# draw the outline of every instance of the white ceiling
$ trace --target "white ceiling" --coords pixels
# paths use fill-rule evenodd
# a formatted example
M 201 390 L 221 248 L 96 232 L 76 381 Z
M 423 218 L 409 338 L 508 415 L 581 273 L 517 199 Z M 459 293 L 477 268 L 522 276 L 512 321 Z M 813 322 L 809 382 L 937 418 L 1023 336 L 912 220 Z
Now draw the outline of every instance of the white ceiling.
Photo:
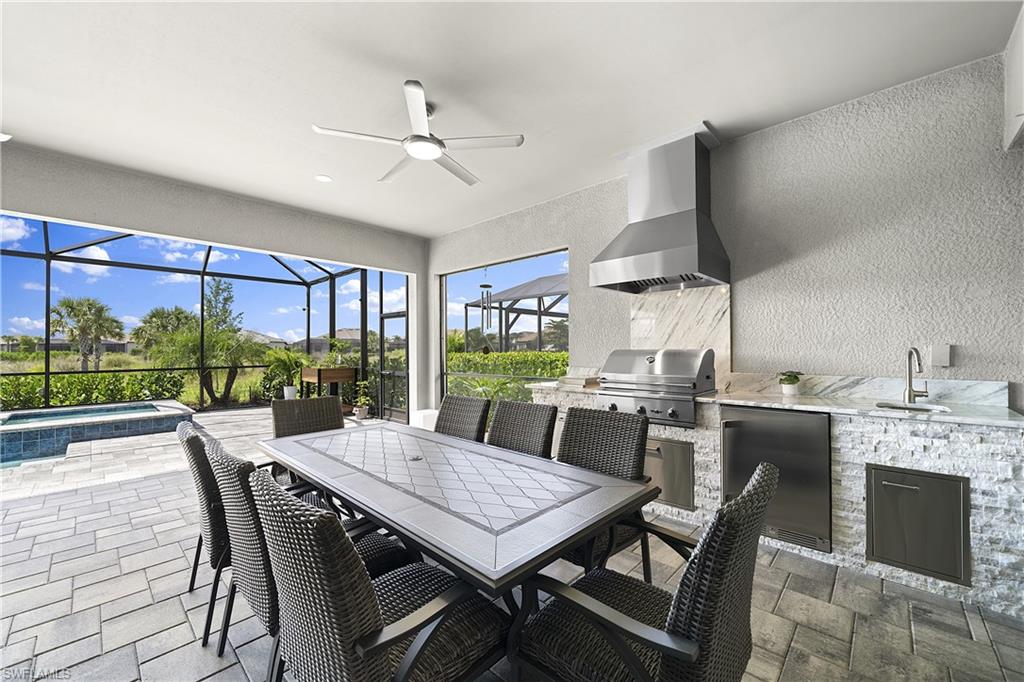
M 968 3 L 555 5 L 535 4 L 126 4 L 2 3 L 2 128 L 20 142 L 431 237 L 617 176 L 624 171 L 615 154 L 707 119 L 728 139 L 883 88 L 1003 50 L 1020 3 Z M 409 131 L 401 85 L 406 78 L 420 79 L 439 110 L 431 124 L 438 137 L 525 133 L 522 148 L 452 152 L 484 182 L 469 188 L 432 163 L 420 162 L 389 185 L 375 180 L 402 156 L 398 148 L 314 135 L 310 123 L 403 138 Z M 312 181 L 317 173 L 332 175 L 332 185 Z

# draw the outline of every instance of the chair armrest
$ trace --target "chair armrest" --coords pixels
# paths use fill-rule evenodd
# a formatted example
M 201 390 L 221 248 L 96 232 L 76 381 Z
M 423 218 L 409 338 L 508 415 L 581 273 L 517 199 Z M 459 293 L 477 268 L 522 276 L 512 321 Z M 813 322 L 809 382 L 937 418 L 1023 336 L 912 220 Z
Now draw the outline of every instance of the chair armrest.
M 564 601 L 587 617 L 615 632 L 653 648 L 664 654 L 692 662 L 696 659 L 699 653 L 699 646 L 697 642 L 652 627 L 633 619 L 575 588 L 545 575 L 536 575 L 527 582 L 532 586 Z
M 644 519 L 627 517 L 618 521 L 618 525 L 630 526 L 639 529 L 656 536 L 673 549 L 685 559 L 689 559 L 692 551 L 696 546 L 696 542 L 691 538 L 671 528 L 652 523 Z
M 468 584 L 460 582 L 442 593 L 410 614 L 399 620 L 360 638 L 355 643 L 356 652 L 365 657 L 375 654 L 390 647 L 414 634 L 444 616 L 448 610 L 476 594 L 476 590 Z

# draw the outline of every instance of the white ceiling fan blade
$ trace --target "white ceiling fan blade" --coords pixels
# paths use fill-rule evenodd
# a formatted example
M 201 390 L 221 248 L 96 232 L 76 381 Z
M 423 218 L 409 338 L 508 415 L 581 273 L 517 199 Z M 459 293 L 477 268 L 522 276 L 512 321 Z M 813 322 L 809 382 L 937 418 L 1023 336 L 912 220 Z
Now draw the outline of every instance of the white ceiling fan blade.
M 480 136 L 478 137 L 464 137 L 448 138 L 444 140 L 445 145 L 448 149 L 455 150 L 469 149 L 498 148 L 519 147 L 524 143 L 525 137 L 521 135 Z
M 430 135 L 427 116 L 426 97 L 422 84 L 418 81 L 412 80 L 407 80 L 404 84 L 404 89 L 407 107 L 413 135 L 428 136 Z
M 390 182 L 393 178 L 414 161 L 412 157 L 405 155 L 402 159 L 377 181 L 384 183 Z
M 401 145 L 401 140 L 394 138 L 334 129 L 322 127 L 312 123 L 312 128 L 314 132 L 319 134 L 354 139 L 375 142 L 380 142 L 395 145 Z
M 448 155 L 445 154 L 435 160 L 435 162 L 450 172 L 468 185 L 472 186 L 480 181 L 478 178 Z

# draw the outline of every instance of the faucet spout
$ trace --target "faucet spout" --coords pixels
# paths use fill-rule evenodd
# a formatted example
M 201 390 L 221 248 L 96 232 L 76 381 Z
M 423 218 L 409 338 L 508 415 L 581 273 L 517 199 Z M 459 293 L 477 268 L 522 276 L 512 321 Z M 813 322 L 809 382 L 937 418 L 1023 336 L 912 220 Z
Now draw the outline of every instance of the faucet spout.
M 906 385 L 904 393 L 904 402 L 908 404 L 914 404 L 918 397 L 928 397 L 927 382 L 925 382 L 925 389 L 921 390 L 915 389 L 913 383 L 913 376 L 914 372 L 921 373 L 923 370 L 921 355 L 919 349 L 915 347 L 910 347 L 906 356 Z

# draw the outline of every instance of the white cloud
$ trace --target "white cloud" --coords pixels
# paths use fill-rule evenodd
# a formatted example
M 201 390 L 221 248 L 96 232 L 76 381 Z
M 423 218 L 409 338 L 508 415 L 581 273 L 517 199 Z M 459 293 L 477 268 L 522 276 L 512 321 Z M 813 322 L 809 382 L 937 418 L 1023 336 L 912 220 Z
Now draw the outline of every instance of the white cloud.
M 0 217 L 0 243 L 9 248 L 16 249 L 20 246 L 19 241 L 30 236 L 35 230 L 26 223 L 24 219 L 6 216 Z
M 141 321 L 138 317 L 130 315 L 124 315 L 119 318 L 125 325 L 129 327 L 133 327 L 139 325 Z
M 294 306 L 285 306 L 277 307 L 269 314 L 277 315 L 281 315 L 293 313 L 304 312 L 306 307 L 299 305 Z M 311 314 L 318 314 L 318 310 L 313 309 Z
M 264 331 L 266 332 L 261 332 L 265 335 L 276 339 L 280 339 L 282 338 L 280 335 L 273 331 Z
M 312 297 L 316 299 L 329 299 L 329 293 L 321 290 L 313 290 Z
M 188 254 L 178 251 L 167 251 L 162 253 L 163 259 L 168 262 L 175 262 L 189 257 Z
M 161 238 L 140 238 L 138 242 L 140 248 L 156 248 L 164 250 L 172 250 L 177 251 L 195 249 L 201 246 L 198 244 L 182 240 Z
M 23 283 L 22 288 L 26 290 L 33 291 L 45 291 L 46 289 L 44 284 L 32 281 L 27 281 Z M 51 291 L 56 292 L 61 291 L 61 289 L 55 285 L 51 285 Z
M 384 306 L 389 310 L 400 310 L 404 309 L 406 300 L 406 288 L 404 286 L 391 290 L 385 290 L 383 296 Z
M 200 278 L 196 275 L 186 274 L 182 273 L 171 273 L 157 277 L 157 284 L 169 284 L 190 283 L 197 282 Z M 198 304 L 195 305 L 198 309 Z
M 289 342 L 293 342 L 305 339 L 305 329 L 293 329 L 285 330 L 282 335 L 274 335 L 280 338 L 282 338 Z
M 341 294 L 358 294 L 360 291 L 360 283 L 359 279 L 351 279 L 347 280 L 337 287 L 337 292 Z
M 356 298 L 340 303 L 340 307 L 349 310 L 357 312 L 361 311 L 360 310 L 360 299 Z
M 454 316 L 463 317 L 465 310 L 463 301 L 447 301 L 447 316 Z
M 23 317 L 12 317 L 8 319 L 12 326 L 12 330 L 16 333 L 22 333 L 28 331 L 39 331 L 45 329 L 45 321 L 42 319 L 34 319 L 22 316 Z
M 562 270 L 567 272 L 569 269 L 569 261 L 568 259 L 564 259 L 560 264 L 560 266 Z
M 93 284 L 100 277 L 107 277 L 111 272 L 108 266 L 67 262 L 54 260 L 52 264 L 59 272 L 72 273 L 77 270 L 89 276 L 86 281 Z M 110 257 L 107 251 L 99 246 L 93 245 L 74 251 L 69 255 L 96 260 L 110 261 Z
M 239 260 L 240 258 L 239 254 L 228 254 L 213 248 L 210 253 L 210 257 L 208 263 L 211 264 L 226 260 Z M 199 250 L 191 253 L 191 259 L 198 262 L 202 262 L 205 259 L 206 255 L 204 250 Z

